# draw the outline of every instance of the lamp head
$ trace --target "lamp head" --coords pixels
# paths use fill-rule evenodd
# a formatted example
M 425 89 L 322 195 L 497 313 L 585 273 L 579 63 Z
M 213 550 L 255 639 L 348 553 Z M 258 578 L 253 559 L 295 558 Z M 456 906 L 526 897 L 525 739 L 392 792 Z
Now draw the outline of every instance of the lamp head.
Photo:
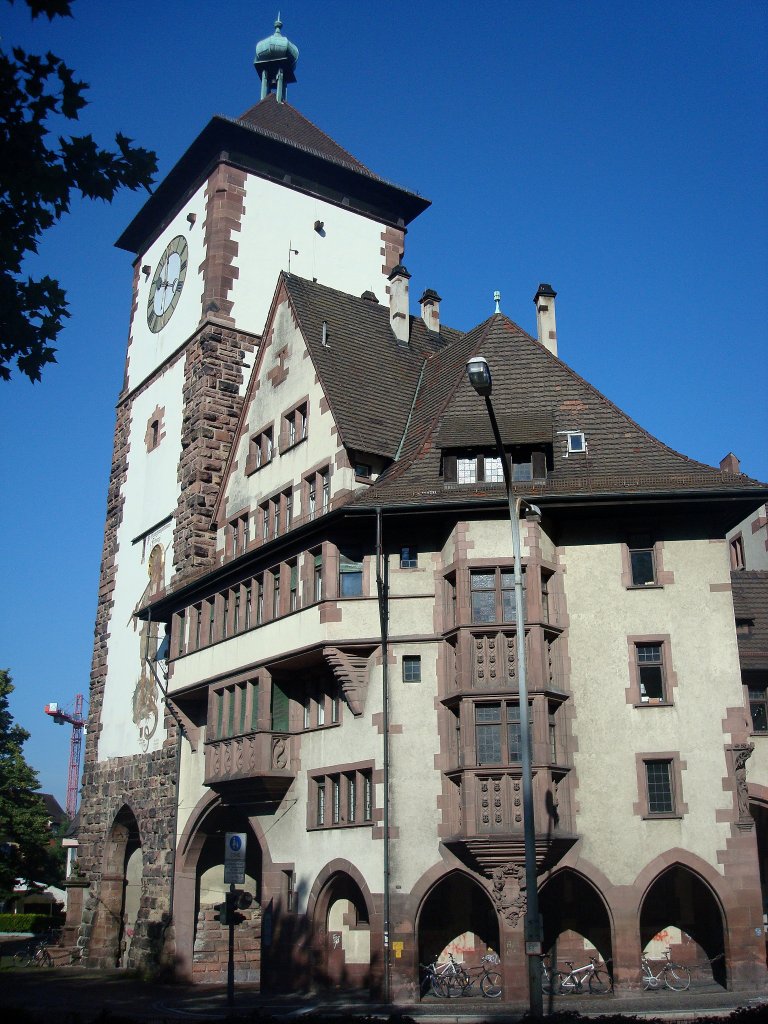
M 541 510 L 537 505 L 526 502 L 526 508 L 524 514 L 526 521 L 536 523 L 541 523 Z
M 492 379 L 489 366 L 485 358 L 480 356 L 470 358 L 466 365 L 467 374 L 470 382 L 475 391 L 482 397 L 486 397 L 490 396 L 492 388 Z

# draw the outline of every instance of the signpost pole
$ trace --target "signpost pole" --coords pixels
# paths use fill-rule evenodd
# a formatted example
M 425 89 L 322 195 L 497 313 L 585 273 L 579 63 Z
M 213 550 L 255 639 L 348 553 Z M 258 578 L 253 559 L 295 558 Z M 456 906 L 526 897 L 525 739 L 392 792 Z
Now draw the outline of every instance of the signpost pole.
M 235 932 L 234 911 L 234 898 L 227 900 L 230 904 L 230 908 L 228 928 L 228 955 L 227 978 L 227 1004 L 230 1008 L 234 1006 L 234 937 Z M 235 889 L 235 883 L 230 883 L 229 893 L 234 895 Z

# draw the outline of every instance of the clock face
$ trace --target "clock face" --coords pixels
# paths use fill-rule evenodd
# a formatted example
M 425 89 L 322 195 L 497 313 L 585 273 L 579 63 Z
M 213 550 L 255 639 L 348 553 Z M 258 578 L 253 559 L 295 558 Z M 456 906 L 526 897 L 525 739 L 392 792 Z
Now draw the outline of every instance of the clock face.
M 157 333 L 168 323 L 179 300 L 185 279 L 188 260 L 188 247 L 184 236 L 178 235 L 170 241 L 159 261 L 152 280 L 147 307 L 147 321 L 151 332 Z

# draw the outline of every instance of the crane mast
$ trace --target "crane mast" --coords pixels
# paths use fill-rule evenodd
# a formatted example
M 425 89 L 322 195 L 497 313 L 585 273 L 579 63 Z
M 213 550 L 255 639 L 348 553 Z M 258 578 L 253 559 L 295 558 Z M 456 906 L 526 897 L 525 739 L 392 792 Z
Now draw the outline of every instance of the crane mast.
M 74 709 L 72 714 L 61 709 L 57 703 L 50 703 L 45 706 L 45 713 L 51 717 L 56 724 L 62 725 L 66 723 L 72 726 L 66 800 L 66 814 L 72 820 L 77 812 L 82 735 L 85 724 L 85 720 L 83 716 L 83 694 L 76 694 Z

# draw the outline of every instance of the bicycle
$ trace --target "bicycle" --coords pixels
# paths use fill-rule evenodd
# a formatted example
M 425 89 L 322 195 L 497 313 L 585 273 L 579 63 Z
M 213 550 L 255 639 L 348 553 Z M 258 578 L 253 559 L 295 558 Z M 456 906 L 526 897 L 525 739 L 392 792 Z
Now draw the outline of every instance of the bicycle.
M 662 987 L 662 983 L 672 991 L 684 991 L 689 988 L 691 980 L 690 970 L 685 966 L 672 962 L 670 958 L 670 952 L 666 951 L 664 961 L 660 961 L 661 967 L 658 973 L 654 973 L 651 962 L 644 954 L 641 959 L 641 965 L 643 985 L 645 990 L 654 990 Z
M 539 954 L 541 962 L 541 985 L 543 994 L 555 994 L 552 985 L 552 979 L 555 973 L 551 971 L 552 965 L 548 954 Z
M 573 962 L 565 960 L 569 968 L 568 972 L 555 972 L 550 976 L 551 994 L 573 994 L 583 992 L 585 983 L 587 982 L 590 994 L 607 994 L 611 992 L 613 986 L 611 977 L 607 972 L 597 967 L 597 958 L 591 956 L 589 965 L 574 969 Z
M 25 967 L 32 966 L 47 967 L 52 968 L 55 964 L 47 947 L 51 944 L 49 936 L 29 943 L 13 955 L 13 963 L 18 966 Z
M 481 958 L 481 963 L 478 967 L 462 968 L 462 972 L 466 978 L 462 988 L 461 995 L 471 995 L 475 985 L 479 983 L 480 991 L 483 997 L 495 999 L 500 997 L 502 993 L 502 975 L 497 971 L 489 970 L 489 964 L 497 965 L 500 961 L 496 953 L 488 953 Z
M 449 960 L 446 964 L 438 965 L 436 956 L 434 961 L 427 965 L 419 964 L 426 973 L 426 978 L 433 994 L 439 998 L 449 998 L 463 994 L 464 989 L 470 982 L 469 977 L 464 969 L 462 964 L 455 960 L 452 954 L 448 954 Z

